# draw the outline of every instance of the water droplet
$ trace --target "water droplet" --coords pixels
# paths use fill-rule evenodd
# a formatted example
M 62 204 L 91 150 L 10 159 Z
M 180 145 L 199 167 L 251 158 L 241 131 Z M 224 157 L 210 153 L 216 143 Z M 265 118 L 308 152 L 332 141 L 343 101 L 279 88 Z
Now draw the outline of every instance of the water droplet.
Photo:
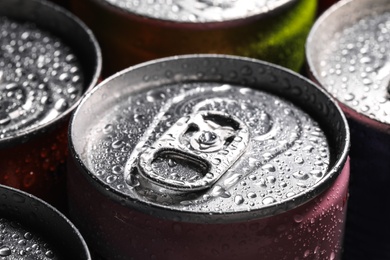
M 138 179 L 135 175 L 131 174 L 126 178 L 126 182 L 129 186 L 134 188 L 139 186 L 140 184 L 139 180 Z
M 234 199 L 234 201 L 237 205 L 241 205 L 244 201 L 244 198 L 240 195 L 236 195 Z
M 27 240 L 31 240 L 33 238 L 33 234 L 29 232 L 27 232 L 24 234 L 24 238 Z
M 266 164 L 261 167 L 262 169 L 270 172 L 274 172 L 276 171 L 275 167 L 271 164 Z
M 57 111 L 61 112 L 65 111 L 68 107 L 68 102 L 64 99 L 59 99 L 55 104 L 54 106 Z
M 54 255 L 53 251 L 49 250 L 45 252 L 45 256 L 49 258 L 54 258 L 55 255 Z
M 323 174 L 321 170 L 314 170 L 310 171 L 310 174 L 316 177 L 320 178 L 324 175 Z
M 215 185 L 211 193 L 212 196 L 216 197 L 218 196 L 224 198 L 228 198 L 232 195 L 230 193 L 225 190 L 225 189 L 218 185 Z
M 8 247 L 3 247 L 1 248 L 0 249 L 0 256 L 4 257 L 9 256 L 13 253 L 12 252 L 10 248 Z
M 118 177 L 114 175 L 111 175 L 107 177 L 106 180 L 107 183 L 110 184 L 116 181 Z
M 297 223 L 301 223 L 303 220 L 303 216 L 296 214 L 298 215 L 294 215 L 294 221 Z
M 122 140 L 116 140 L 111 144 L 112 148 L 117 149 L 118 149 L 124 146 L 125 144 L 126 143 Z
M 252 192 L 249 192 L 247 195 L 248 198 L 252 199 L 257 197 L 256 193 Z
M 112 167 L 112 172 L 117 175 L 122 174 L 124 170 L 123 166 L 119 165 L 116 165 Z
M 264 205 L 268 205 L 273 203 L 277 201 L 272 197 L 267 197 L 263 199 L 262 202 Z
M 294 161 L 299 164 L 303 164 L 304 162 L 303 158 L 301 157 L 295 157 L 295 160 Z
M 229 186 L 231 186 L 237 183 L 241 179 L 242 175 L 240 174 L 233 174 L 233 175 L 229 177 L 224 180 L 224 185 Z
M 309 179 L 310 176 L 308 174 L 301 171 L 298 171 L 294 173 L 293 172 L 292 176 L 297 179 L 301 180 L 305 180 Z

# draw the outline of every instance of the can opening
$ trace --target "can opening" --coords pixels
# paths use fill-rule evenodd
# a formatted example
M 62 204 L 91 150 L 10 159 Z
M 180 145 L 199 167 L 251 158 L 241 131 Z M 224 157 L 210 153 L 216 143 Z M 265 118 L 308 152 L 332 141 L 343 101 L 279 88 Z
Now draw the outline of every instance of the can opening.
M 187 181 L 191 181 L 203 178 L 206 175 L 210 168 L 209 164 L 203 160 L 194 156 L 187 155 L 174 150 L 164 150 L 156 154 L 158 155 L 156 157 L 152 162 L 152 166 L 155 170 L 155 171 L 165 175 L 167 179 L 175 180 L 178 181 L 182 180 Z

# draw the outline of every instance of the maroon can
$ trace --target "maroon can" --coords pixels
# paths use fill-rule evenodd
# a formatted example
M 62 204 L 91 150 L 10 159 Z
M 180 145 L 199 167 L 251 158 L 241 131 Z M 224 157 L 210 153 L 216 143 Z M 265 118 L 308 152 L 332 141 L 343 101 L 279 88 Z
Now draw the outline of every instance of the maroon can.
M 0 148 L 0 183 L 29 192 L 57 206 L 65 207 L 65 160 L 67 156 L 67 127 L 70 113 L 76 106 L 82 94 L 96 84 L 101 68 L 101 59 L 100 50 L 92 33 L 83 23 L 70 13 L 59 7 L 46 1 L 28 0 L 5 0 L 0 2 Z
M 0 255 L 1 259 L 28 259 L 51 260 L 69 259 L 80 260 L 91 260 L 90 254 L 86 244 L 83 238 L 75 226 L 60 212 L 45 202 L 29 194 L 7 186 L 0 185 L 0 218 L 1 236 Z
M 390 182 L 390 93 L 389 85 L 390 79 L 390 2 L 386 0 L 351 0 L 338 2 L 320 17 L 310 33 L 307 43 L 307 56 L 310 72 L 314 80 L 318 82 L 331 94 L 337 99 L 346 115 L 351 129 L 351 174 L 350 197 L 347 217 L 345 243 L 345 260 L 374 259 L 390 259 L 390 227 L 388 223 L 390 216 L 390 212 L 386 208 L 386 204 L 390 199 L 388 189 Z
M 72 0 L 70 3 L 72 11 L 85 21 L 95 33 L 101 45 L 104 60 L 103 73 L 107 76 L 133 65 L 150 60 L 177 55 L 200 53 L 215 53 L 245 56 L 268 61 L 294 70 L 299 71 L 304 63 L 304 43 L 316 17 L 317 0 L 212 0 L 144 0 L 140 1 L 118 0 Z
M 336 259 L 340 256 L 346 206 L 349 169 L 347 158 L 349 139 L 345 118 L 332 99 L 308 80 L 286 69 L 252 59 L 232 56 L 206 55 L 190 55 L 158 60 L 132 67 L 104 81 L 84 97 L 71 120 L 70 133 L 71 156 L 69 160 L 68 187 L 70 216 L 80 229 L 91 249 L 106 259 L 238 259 Z

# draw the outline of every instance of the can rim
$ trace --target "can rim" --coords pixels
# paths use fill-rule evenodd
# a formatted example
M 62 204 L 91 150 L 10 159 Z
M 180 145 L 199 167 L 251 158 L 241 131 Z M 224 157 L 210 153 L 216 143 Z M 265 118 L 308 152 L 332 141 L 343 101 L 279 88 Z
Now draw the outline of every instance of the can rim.
M 316 21 L 312 27 L 307 38 L 305 46 L 305 53 L 308 67 L 308 71 L 310 78 L 329 94 L 330 94 L 325 88 L 321 82 L 319 74 L 317 70 L 315 69 L 313 57 L 309 55 L 309 53 L 313 45 L 316 34 L 319 29 L 320 25 L 325 23 L 333 14 L 340 10 L 345 6 L 355 1 L 356 0 L 341 0 L 333 5 L 324 12 Z M 377 119 L 362 113 L 338 100 L 334 96 L 334 98 L 345 114 L 349 118 L 364 125 L 372 127 L 382 132 L 386 133 L 390 133 L 390 124 L 384 123 Z M 371 2 L 371 0 L 367 0 L 367 2 Z
M 100 47 L 97 40 L 92 31 L 83 21 L 67 10 L 65 8 L 45 0 L 30 0 L 35 6 L 47 8 L 60 16 L 73 22 L 84 32 L 88 39 L 95 57 L 95 67 L 89 81 L 84 84 L 84 93 L 96 85 L 100 76 L 102 68 L 102 55 Z M 33 136 L 41 135 L 58 127 L 62 122 L 66 122 L 69 116 L 79 104 L 82 97 L 80 97 L 75 103 L 57 117 L 48 122 L 26 130 L 24 131 L 17 132 L 17 135 L 1 138 L 0 139 L 0 147 L 5 147 L 13 145 L 16 143 L 23 143 L 28 141 Z M 10 0 L 13 4 L 17 4 L 15 0 Z M 0 14 L 2 16 L 7 14 Z
M 124 206 L 150 214 L 155 214 L 162 218 L 172 219 L 172 215 L 175 215 L 174 220 L 189 222 L 200 222 L 204 223 L 204 219 L 200 220 L 193 217 L 194 212 L 185 212 L 148 203 L 130 198 L 119 192 L 96 178 L 83 161 L 74 144 L 72 136 L 74 131 L 73 126 L 84 104 L 89 101 L 87 99 L 113 79 L 118 78 L 127 73 L 144 67 L 150 65 L 179 60 L 200 59 L 226 59 L 230 61 L 242 61 L 267 66 L 298 78 L 307 84 L 311 85 L 333 105 L 338 116 L 342 122 L 341 131 L 343 147 L 337 147 L 339 156 L 334 159 L 334 163 L 329 168 L 325 178 L 306 190 L 304 194 L 300 193 L 291 197 L 287 200 L 280 203 L 273 204 L 256 211 L 263 211 L 261 215 L 253 214 L 248 218 L 248 212 L 214 212 L 211 214 L 207 214 L 207 221 L 210 223 L 217 223 L 234 222 L 259 218 L 267 217 L 275 213 L 274 209 L 279 207 L 283 209 L 276 212 L 281 213 L 299 206 L 309 201 L 327 189 L 335 180 L 341 172 L 347 160 L 350 146 L 350 139 L 349 128 L 344 114 L 335 100 L 324 90 L 308 79 L 289 69 L 267 62 L 251 58 L 230 55 L 210 54 L 191 54 L 189 55 L 182 55 L 163 58 L 142 63 L 128 68 L 113 75 L 101 82 L 84 96 L 78 107 L 72 115 L 68 133 L 70 154 L 73 158 L 77 168 L 81 171 L 83 176 L 88 180 L 91 185 L 111 199 L 119 203 Z M 287 204 L 293 201 L 293 206 Z
M 287 9 L 292 5 L 296 3 L 301 0 L 281 0 L 279 4 L 274 6 L 270 9 L 268 8 L 266 12 L 261 12 L 249 16 L 219 21 L 194 22 L 182 21 L 176 21 L 167 19 L 163 19 L 141 14 L 136 13 L 108 2 L 107 0 L 92 0 L 103 6 L 107 7 L 112 11 L 124 15 L 131 15 L 131 19 L 139 20 L 144 23 L 152 23 L 152 24 L 157 22 L 161 25 L 172 27 L 184 27 L 189 29 L 192 28 L 196 29 L 202 26 L 209 28 L 223 28 L 236 25 L 248 23 L 250 21 L 264 18 L 270 16 L 276 15 L 281 12 Z
M 48 203 L 37 197 L 31 194 L 15 188 L 0 184 L 0 192 L 11 192 L 12 194 L 16 194 L 26 200 L 22 202 L 16 201 L 17 204 L 23 203 L 27 203 L 31 204 L 30 207 L 34 207 L 39 206 L 41 211 L 45 211 L 45 213 L 50 212 L 50 217 L 48 213 L 43 216 L 50 218 L 54 217 L 56 219 L 61 219 L 62 223 L 67 227 L 64 228 L 69 228 L 69 234 L 78 238 L 78 243 L 80 241 L 83 252 L 77 252 L 80 257 L 84 254 L 83 257 L 87 257 L 86 260 L 90 260 L 92 259 L 86 242 L 77 227 L 62 213 L 54 207 Z M 11 204 L 16 202 L 8 202 Z M 22 221 L 24 216 L 21 216 Z M 76 240 L 72 242 L 77 242 Z M 19 198 L 14 199 L 18 200 Z M 20 222 L 24 222 L 17 220 Z

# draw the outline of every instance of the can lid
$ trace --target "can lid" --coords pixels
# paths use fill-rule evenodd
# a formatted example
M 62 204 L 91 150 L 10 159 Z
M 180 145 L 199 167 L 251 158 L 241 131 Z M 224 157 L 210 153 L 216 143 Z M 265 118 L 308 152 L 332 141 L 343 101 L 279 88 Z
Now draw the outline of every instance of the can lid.
M 136 0 L 132 1 L 124 0 L 104 0 L 108 3 L 125 11 L 139 15 L 162 20 L 177 22 L 191 23 L 220 22 L 232 20 L 241 19 L 268 13 L 274 10 L 285 7 L 287 4 L 297 1 L 295 0 L 211 0 L 150 0 L 140 1 Z
M 375 1 L 369 0 L 346 0 L 338 3 L 328 10 L 318 19 L 308 37 L 306 48 L 307 59 L 312 74 L 317 81 L 342 104 L 346 113 L 354 118 L 358 117 L 358 121 L 370 122 L 384 129 L 390 125 L 390 91 L 389 87 L 390 81 L 390 2 L 386 0 L 379 0 Z
M 268 216 L 291 209 L 315 197 L 331 184 L 340 171 L 346 159 L 349 142 L 348 132 L 344 117 L 335 103 L 322 91 L 302 77 L 273 65 L 250 59 L 217 55 L 196 55 L 176 57 L 154 61 L 131 68 L 118 74 L 103 82 L 83 99 L 72 120 L 70 129 L 71 149 L 89 179 L 95 187 L 122 204 L 163 217 L 196 222 L 220 222 Z
M 44 133 L 59 126 L 63 121 L 68 119 L 71 111 L 76 107 L 81 96 L 87 89 L 95 85 L 100 74 L 101 66 L 101 58 L 100 49 L 95 38 L 90 30 L 76 17 L 64 9 L 47 1 L 35 0 L 28 1 L 4 0 L 0 2 L 0 134 L 0 147 L 7 147 L 29 140 L 31 136 Z

